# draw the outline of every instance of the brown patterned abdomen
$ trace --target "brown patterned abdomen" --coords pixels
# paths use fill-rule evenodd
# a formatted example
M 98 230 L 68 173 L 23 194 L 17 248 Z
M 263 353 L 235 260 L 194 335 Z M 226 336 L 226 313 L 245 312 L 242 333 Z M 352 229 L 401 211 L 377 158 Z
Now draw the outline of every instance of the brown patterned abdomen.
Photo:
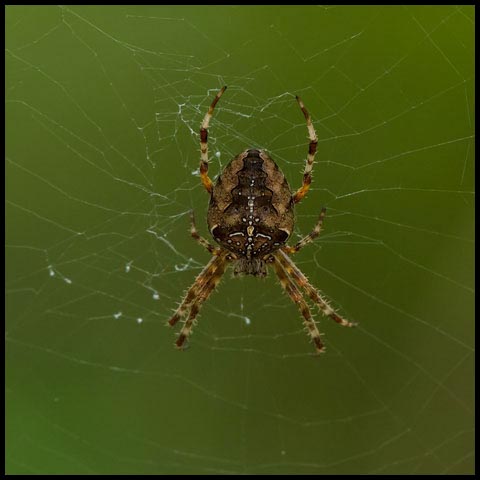
M 212 191 L 207 220 L 210 232 L 219 244 L 239 257 L 248 259 L 261 258 L 279 248 L 286 242 L 293 228 L 294 218 L 292 195 L 290 188 L 283 174 L 273 160 L 262 150 L 250 149 L 235 157 L 225 168 L 219 177 Z

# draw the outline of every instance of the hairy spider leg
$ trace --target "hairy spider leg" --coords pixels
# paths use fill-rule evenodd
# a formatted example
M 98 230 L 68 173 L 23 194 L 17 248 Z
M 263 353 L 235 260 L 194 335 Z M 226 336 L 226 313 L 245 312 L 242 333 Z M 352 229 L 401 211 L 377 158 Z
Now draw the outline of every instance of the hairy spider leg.
M 296 284 L 307 293 L 307 294 L 318 307 L 323 314 L 329 317 L 342 326 L 351 327 L 357 326 L 356 324 L 348 321 L 339 316 L 322 297 L 315 287 L 312 286 L 306 277 L 284 251 L 279 251 L 273 255 L 278 260 L 288 273 Z
M 197 277 L 187 292 L 182 302 L 168 322 L 168 325 L 173 326 L 184 316 L 192 304 L 207 286 L 208 282 L 222 264 L 225 263 L 225 255 L 215 255 L 208 263 Z
M 213 115 L 214 109 L 218 101 L 223 94 L 227 87 L 225 85 L 217 94 L 211 104 L 208 111 L 205 116 L 200 129 L 200 143 L 201 151 L 200 172 L 201 180 L 206 190 L 211 194 L 213 189 L 213 183 L 208 174 L 208 129 L 210 120 Z
M 191 232 L 191 236 L 202 246 L 208 251 L 212 254 L 217 255 L 221 249 L 210 244 L 210 242 L 200 235 L 196 227 L 194 213 L 193 209 L 190 213 L 191 222 L 191 226 L 190 230 Z
M 216 269 L 209 278 L 205 286 L 195 298 L 191 306 L 189 314 L 180 331 L 177 339 L 175 343 L 176 347 L 180 349 L 182 348 L 184 343 L 191 334 L 193 325 L 202 305 L 214 290 L 219 283 L 227 265 L 226 255 L 215 257 L 221 260 Z
M 303 178 L 302 186 L 297 190 L 293 196 L 294 203 L 300 202 L 308 192 L 312 179 L 311 173 L 312 171 L 315 154 L 317 149 L 318 139 L 309 114 L 299 96 L 295 97 L 304 115 L 307 125 L 310 142 Z
M 284 252 L 289 254 L 293 254 L 297 252 L 310 243 L 317 237 L 318 237 L 322 229 L 323 223 L 324 218 L 326 214 L 326 208 L 322 208 L 318 221 L 313 230 L 306 236 L 299 241 L 296 245 L 292 246 L 285 246 L 281 248 Z
M 279 258 L 274 255 L 275 260 L 273 266 L 278 277 L 281 285 L 291 299 L 299 308 L 304 318 L 304 324 L 314 343 L 317 353 L 321 353 L 325 351 L 325 348 L 321 340 L 321 335 L 314 321 L 307 303 L 303 297 L 301 292 L 288 275 Z

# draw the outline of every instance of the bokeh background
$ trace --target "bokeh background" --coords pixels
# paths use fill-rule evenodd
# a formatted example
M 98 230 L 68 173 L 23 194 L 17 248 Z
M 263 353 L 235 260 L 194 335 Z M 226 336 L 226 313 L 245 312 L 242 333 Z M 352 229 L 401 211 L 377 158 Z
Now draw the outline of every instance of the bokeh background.
M 474 340 L 474 6 L 344 7 L 240 7 L 92 6 L 56 7 L 8 6 L 6 10 L 6 468 L 8 474 L 97 473 L 101 474 L 232 473 L 401 474 L 474 473 L 473 372 Z M 174 350 L 175 332 L 163 325 L 209 257 L 189 236 L 189 211 L 194 208 L 202 234 L 209 236 L 204 222 L 209 198 L 199 183 L 199 125 L 214 94 L 224 83 L 229 86 L 216 111 L 210 130 L 211 173 L 213 178 L 234 155 L 249 147 L 267 148 L 295 189 L 300 184 L 308 143 L 304 119 L 293 97 L 299 93 L 310 111 L 320 139 L 312 189 L 298 208 L 293 242 L 310 231 L 322 206 L 329 208 L 322 237 L 296 255 L 296 262 L 341 314 L 360 325 L 346 330 L 315 312 L 328 352 L 315 357 L 296 306 L 285 297 L 275 277 L 234 279 L 228 274 L 203 309 L 187 352 Z

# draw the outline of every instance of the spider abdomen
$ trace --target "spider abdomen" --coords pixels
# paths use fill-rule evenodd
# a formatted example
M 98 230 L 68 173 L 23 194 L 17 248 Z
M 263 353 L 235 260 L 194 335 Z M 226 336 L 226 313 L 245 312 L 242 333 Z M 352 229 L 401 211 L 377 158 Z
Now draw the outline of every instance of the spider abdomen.
M 294 205 L 290 188 L 284 174 L 264 150 L 249 149 L 237 156 L 224 168 L 212 190 L 207 220 L 209 229 L 215 240 L 224 248 L 235 254 L 236 258 L 243 258 L 247 260 L 262 259 L 285 244 L 292 231 L 294 224 Z M 249 267 L 247 262 L 243 273 L 251 274 L 258 269 Z

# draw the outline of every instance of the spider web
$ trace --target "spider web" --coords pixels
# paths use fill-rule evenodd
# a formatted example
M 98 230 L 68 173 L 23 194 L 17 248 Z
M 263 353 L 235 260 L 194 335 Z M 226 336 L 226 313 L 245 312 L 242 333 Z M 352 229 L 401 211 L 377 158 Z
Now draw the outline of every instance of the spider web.
M 6 365 L 6 456 L 8 473 L 387 473 L 473 473 L 474 157 L 474 10 L 470 7 L 124 7 L 7 7 L 6 42 Z M 209 199 L 199 183 L 199 125 L 215 92 L 228 84 L 211 123 L 209 142 L 212 178 L 236 154 L 251 146 L 268 149 L 294 188 L 299 187 L 308 144 L 305 122 L 293 95 L 302 95 L 320 139 L 311 192 L 299 206 L 293 242 L 312 229 L 322 205 L 328 208 L 322 236 L 294 257 L 298 266 L 345 317 L 360 324 L 356 329 L 343 329 L 313 310 L 328 349 L 325 355 L 315 358 L 296 306 L 285 297 L 272 274 L 264 282 L 253 278 L 232 279 L 228 273 L 202 310 L 187 352 L 173 349 L 174 332 L 163 325 L 209 257 L 189 236 L 189 211 L 194 208 L 201 233 L 208 238 L 204 219 Z

